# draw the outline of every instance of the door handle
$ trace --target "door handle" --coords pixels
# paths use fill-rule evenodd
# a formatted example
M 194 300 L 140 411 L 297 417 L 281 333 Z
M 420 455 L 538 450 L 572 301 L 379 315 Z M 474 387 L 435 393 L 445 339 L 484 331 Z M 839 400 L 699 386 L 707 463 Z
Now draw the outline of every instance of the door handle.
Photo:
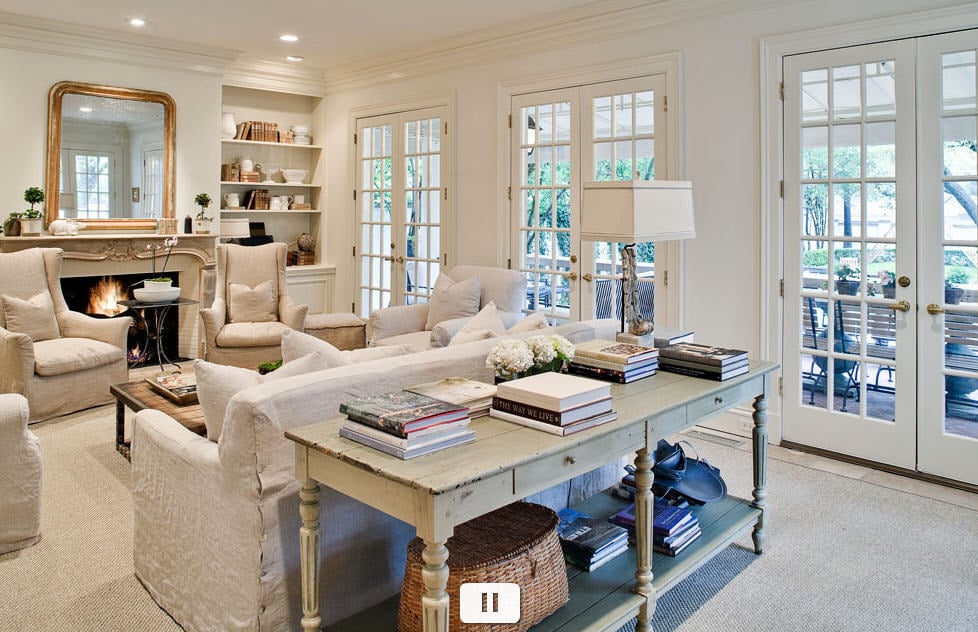
M 944 308 L 939 305 L 935 303 L 932 303 L 927 305 L 926 309 L 928 314 L 935 315 L 940 314 L 945 312 Z
M 888 307 L 893 310 L 898 311 L 906 312 L 910 310 L 911 306 L 909 302 L 905 300 L 902 300 L 895 303 L 889 304 Z
M 578 279 L 578 276 L 576 272 L 569 272 L 564 274 L 564 278 L 565 278 L 571 281 L 574 281 Z
M 390 256 L 384 256 L 383 259 L 385 261 L 392 262 L 394 261 L 394 257 Z
M 399 256 L 394 259 L 399 263 L 404 263 L 405 259 L 403 256 Z
M 586 273 L 582 276 L 583 280 L 587 282 L 591 282 L 593 279 L 593 277 L 591 273 Z

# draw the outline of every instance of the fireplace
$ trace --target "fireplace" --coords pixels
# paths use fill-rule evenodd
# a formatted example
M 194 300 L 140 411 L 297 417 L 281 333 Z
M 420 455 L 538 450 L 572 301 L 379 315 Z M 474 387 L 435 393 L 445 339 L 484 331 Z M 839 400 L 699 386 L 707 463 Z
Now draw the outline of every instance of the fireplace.
M 155 342 L 149 335 L 156 332 L 147 330 L 147 321 L 151 321 L 156 315 L 145 309 L 131 309 L 117 302 L 134 299 L 132 289 L 146 278 L 146 273 L 97 276 L 65 277 L 61 279 L 62 292 L 70 310 L 101 318 L 129 316 L 133 319 L 129 330 L 127 354 L 130 368 L 158 364 Z M 172 360 L 180 361 L 188 359 L 180 357 L 179 344 L 180 309 L 169 309 L 163 313 L 161 342 L 164 356 Z M 179 286 L 179 273 L 168 272 L 175 286 Z

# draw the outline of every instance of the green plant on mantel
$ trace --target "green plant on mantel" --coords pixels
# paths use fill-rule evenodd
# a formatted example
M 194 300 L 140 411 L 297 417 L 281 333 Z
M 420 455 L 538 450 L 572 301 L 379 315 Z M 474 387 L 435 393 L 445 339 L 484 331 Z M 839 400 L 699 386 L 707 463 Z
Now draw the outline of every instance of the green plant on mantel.
M 35 204 L 38 204 L 44 201 L 45 196 L 43 190 L 37 187 L 31 187 L 25 190 L 24 199 L 32 206 L 23 212 L 22 218 L 27 219 L 37 219 L 42 217 L 42 213 L 39 209 L 35 209 Z
M 200 207 L 199 211 L 194 218 L 199 221 L 212 221 L 213 218 L 206 216 L 206 210 L 212 201 L 209 195 L 205 192 L 196 195 L 194 203 Z

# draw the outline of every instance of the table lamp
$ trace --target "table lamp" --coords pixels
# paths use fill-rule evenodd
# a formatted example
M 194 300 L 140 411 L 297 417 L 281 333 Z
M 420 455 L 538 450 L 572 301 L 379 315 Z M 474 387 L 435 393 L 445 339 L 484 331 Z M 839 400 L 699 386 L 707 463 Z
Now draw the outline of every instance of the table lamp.
M 220 225 L 220 238 L 226 240 L 231 244 L 231 240 L 250 237 L 250 228 L 248 218 L 222 218 Z
M 638 280 L 634 246 L 639 242 L 689 239 L 695 236 L 691 181 L 647 180 L 618 181 L 584 182 L 583 187 L 580 237 L 582 241 L 622 242 L 621 256 L 623 275 L 621 287 L 621 332 L 618 337 L 619 341 L 636 342 L 650 346 L 653 323 L 641 315 L 638 302 Z

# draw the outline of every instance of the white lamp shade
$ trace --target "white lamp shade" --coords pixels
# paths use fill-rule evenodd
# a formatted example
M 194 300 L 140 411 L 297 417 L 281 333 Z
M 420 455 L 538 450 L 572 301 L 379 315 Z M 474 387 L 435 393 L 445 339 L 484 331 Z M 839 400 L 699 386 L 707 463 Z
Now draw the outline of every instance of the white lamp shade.
M 611 242 L 640 242 L 688 239 L 695 236 L 691 182 L 687 181 L 627 181 L 585 182 L 583 188 L 581 232 L 580 239 L 586 241 Z
M 221 238 L 243 238 L 250 237 L 250 228 L 248 218 L 221 218 L 220 233 Z

